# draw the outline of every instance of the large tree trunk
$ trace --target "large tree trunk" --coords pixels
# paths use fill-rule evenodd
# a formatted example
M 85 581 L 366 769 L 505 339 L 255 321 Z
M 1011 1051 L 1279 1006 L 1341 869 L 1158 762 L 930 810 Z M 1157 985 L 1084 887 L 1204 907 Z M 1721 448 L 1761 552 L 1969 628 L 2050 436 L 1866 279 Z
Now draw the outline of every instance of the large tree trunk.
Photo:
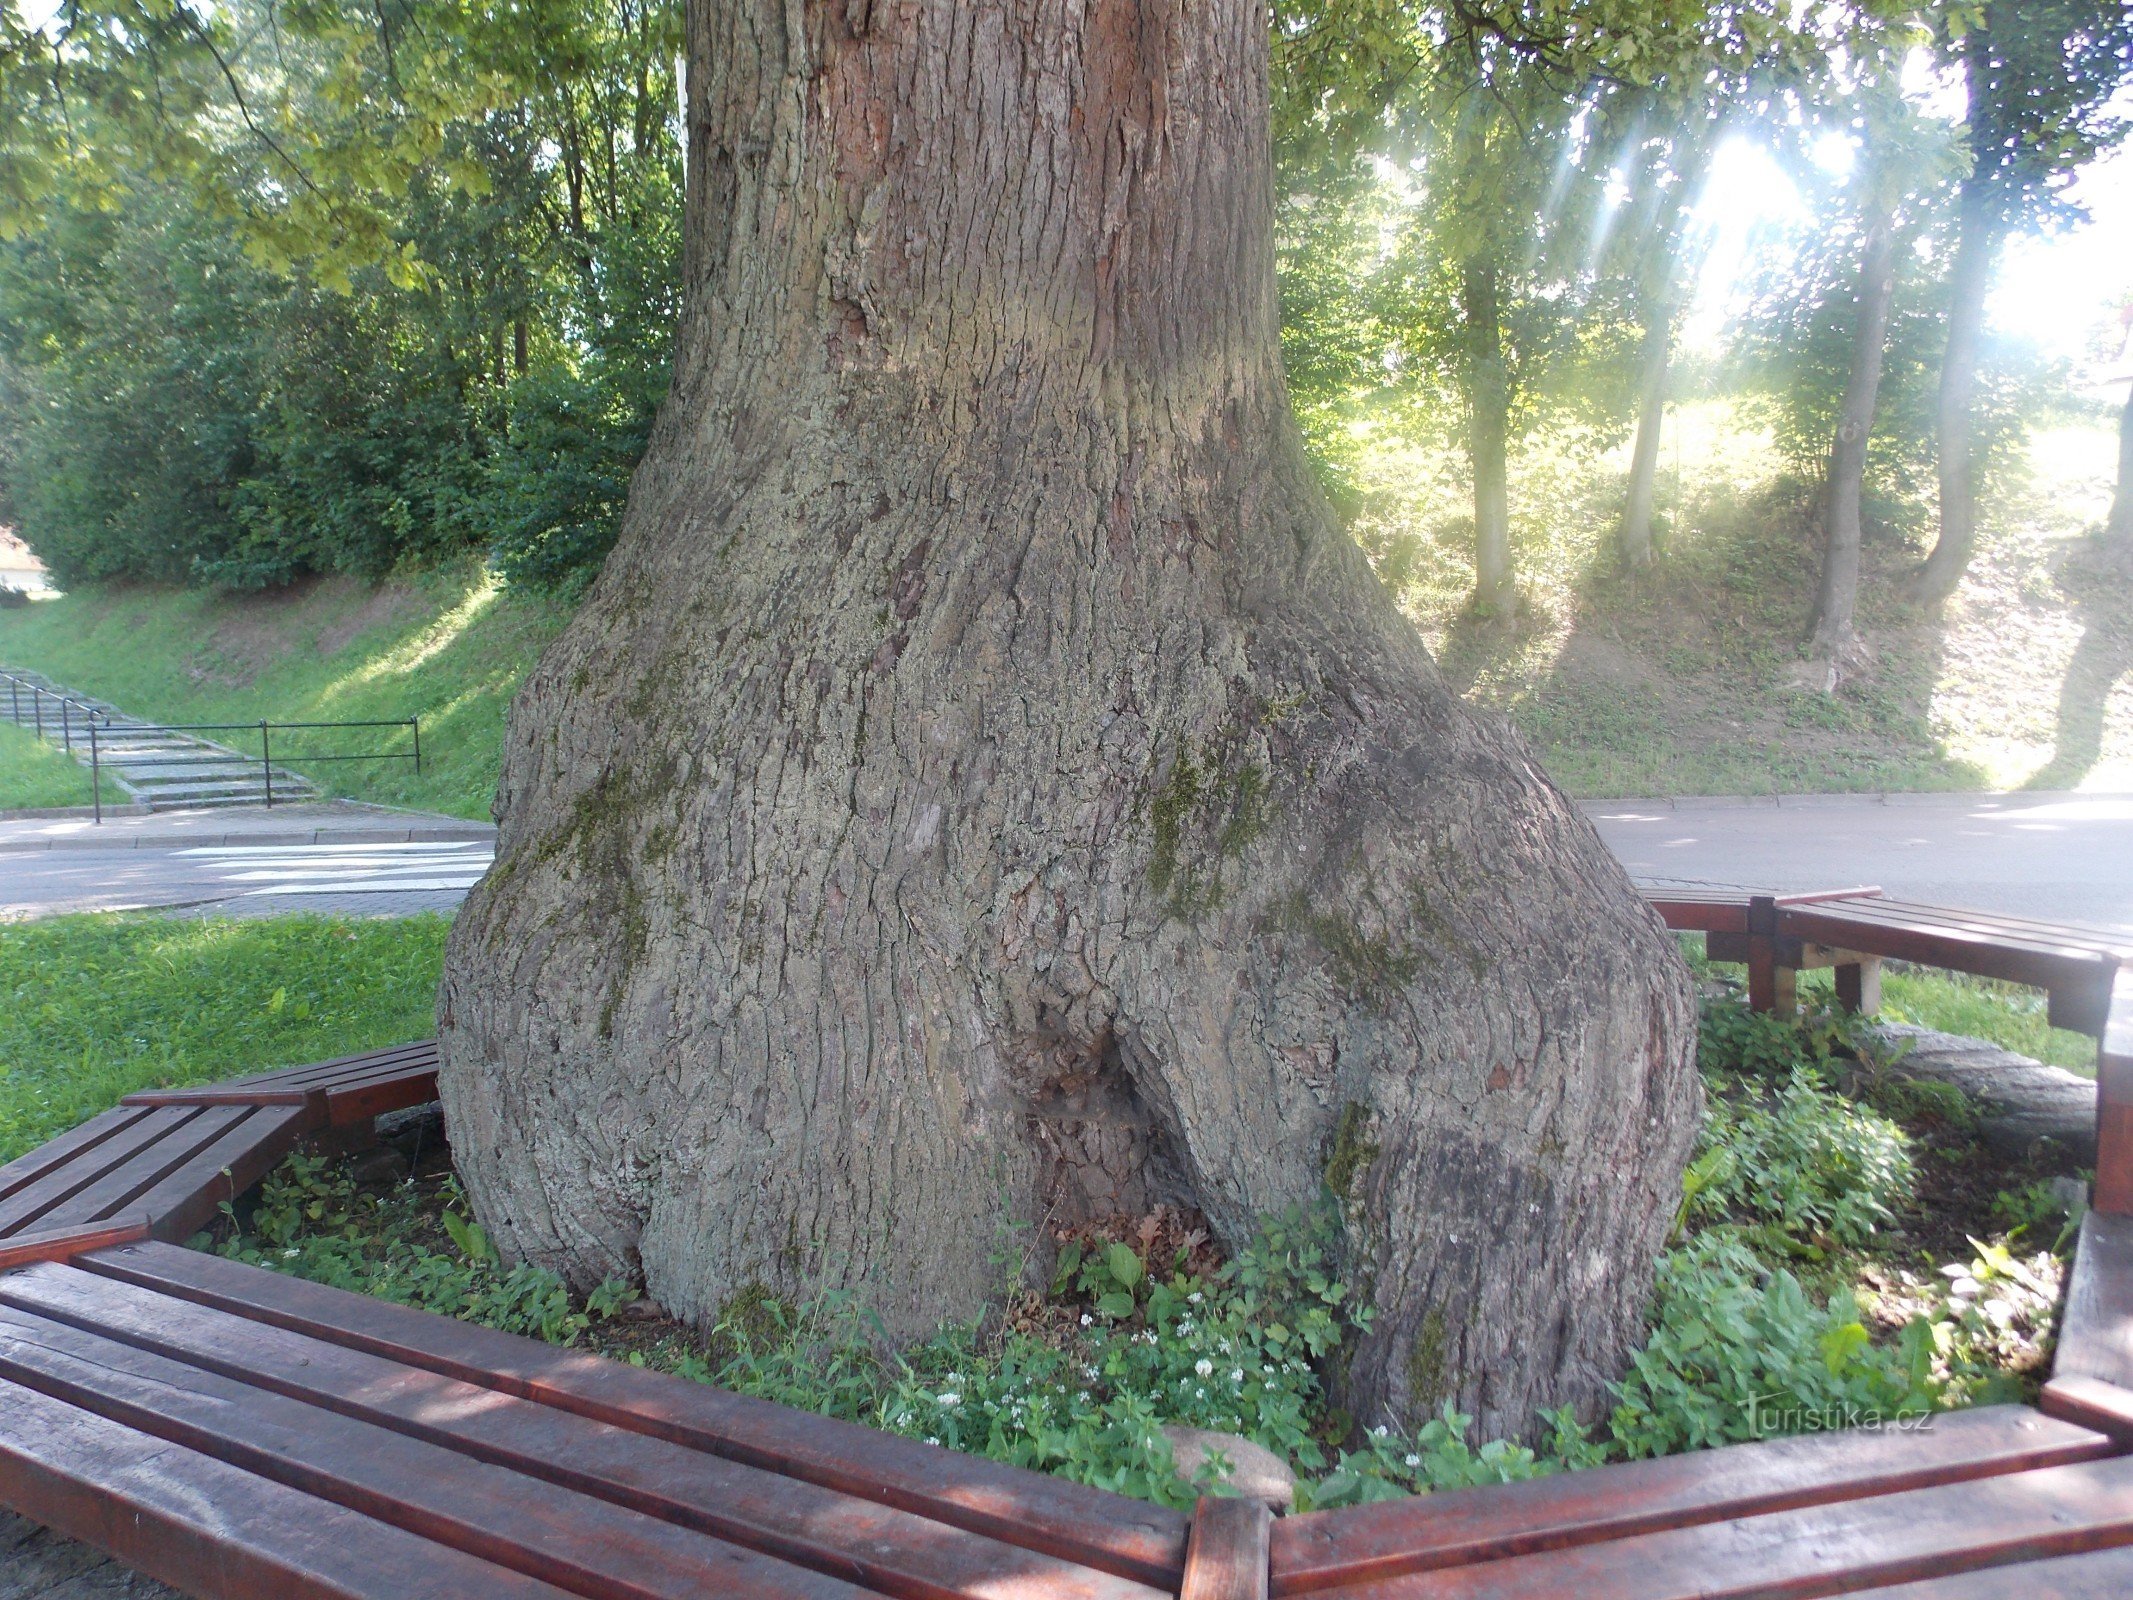
M 669 1308 L 703 1318 L 741 1290 L 854 1289 L 901 1335 L 975 1313 L 1002 1285 L 994 1257 L 1009 1228 L 1191 1202 L 1230 1240 L 1339 1178 L 1349 1270 L 1380 1308 L 1347 1373 L 1365 1421 L 1455 1401 L 1491 1429 L 1523 1434 L 1541 1404 L 1597 1404 L 1639 1322 L 1697 1117 L 1690 986 L 1669 942 L 1589 827 L 1504 724 L 1461 707 L 1316 490 L 1281 385 L 1271 251 L 1265 10 L 1248 0 L 947 1 L 898 7 L 704 0 L 689 15 L 688 304 L 675 377 L 607 570 L 515 702 L 505 750 L 498 863 L 455 924 L 440 1001 L 444 1098 L 469 1195 L 503 1249 L 586 1281 L 636 1271 Z
M 1466 336 L 1470 466 L 1472 471 L 1476 549 L 1476 600 L 1479 610 L 1505 622 L 1517 613 L 1517 589 L 1509 536 L 1507 450 L 1510 399 L 1508 369 L 1502 346 L 1499 272 L 1493 260 L 1474 258 L 1463 266 L 1461 293 Z
M 2133 546 L 2133 390 L 2129 390 L 2127 401 L 2121 411 L 2117 483 L 2112 507 L 2107 525 L 2107 534 L 2118 541 Z
M 1919 597 L 1929 602 L 1948 598 L 1960 584 L 1974 549 L 1976 509 L 1974 410 L 1979 343 L 1985 299 L 2001 234 L 1989 197 L 1976 179 L 1966 185 L 1959 214 L 1959 236 L 1951 278 L 1946 344 L 1938 391 L 1938 478 L 1940 523 L 1937 541 L 1915 583 Z
M 1809 652 L 1824 667 L 1824 687 L 1832 688 L 1851 668 L 1860 653 L 1854 622 L 1859 579 L 1863 479 L 1878 390 L 1894 283 L 1893 221 L 1885 208 L 1873 208 L 1865 220 L 1850 371 L 1835 430 L 1823 500 L 1825 547 Z
M 1648 565 L 1654 556 L 1651 532 L 1657 471 L 1664 421 L 1674 310 L 1670 301 L 1649 306 L 1640 355 L 1639 409 L 1624 514 L 1618 530 L 1618 554 L 1624 566 L 1633 570 Z

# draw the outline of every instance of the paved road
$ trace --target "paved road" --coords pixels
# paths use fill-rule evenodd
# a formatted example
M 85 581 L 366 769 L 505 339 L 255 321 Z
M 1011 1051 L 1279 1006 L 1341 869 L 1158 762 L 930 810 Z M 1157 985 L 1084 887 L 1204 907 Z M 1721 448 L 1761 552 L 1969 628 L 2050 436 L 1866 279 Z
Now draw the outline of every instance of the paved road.
M 252 916 L 298 911 L 361 915 L 398 915 L 453 908 L 491 863 L 493 848 L 490 829 L 453 819 L 340 805 L 186 813 L 88 827 L 73 819 L 0 820 L 0 922 L 68 912 L 163 908 L 186 914 Z
M 2043 795 L 1804 797 L 1770 800 L 1591 801 L 1586 807 L 1609 844 L 1638 878 L 1794 891 L 1869 883 L 1906 897 L 2133 930 L 2133 796 Z M 0 921 L 79 910 L 173 907 L 195 914 L 260 915 L 291 911 L 392 915 L 454 907 L 491 859 L 490 830 L 448 818 L 319 806 L 132 819 L 97 830 L 76 822 L 0 822 Z
M 2042 794 L 1784 798 L 1777 801 L 1701 800 L 1587 802 L 1586 809 L 1610 846 L 1639 879 L 1733 884 L 1789 892 L 1872 883 L 1903 897 L 2020 915 L 2133 929 L 2133 796 Z

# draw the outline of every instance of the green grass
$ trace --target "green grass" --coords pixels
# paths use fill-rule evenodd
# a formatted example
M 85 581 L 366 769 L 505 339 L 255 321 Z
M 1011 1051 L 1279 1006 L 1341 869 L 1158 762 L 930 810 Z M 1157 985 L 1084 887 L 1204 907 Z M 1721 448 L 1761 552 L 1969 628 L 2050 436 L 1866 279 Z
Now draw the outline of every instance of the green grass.
M 1521 442 L 1512 461 L 1511 510 L 1525 614 L 1510 631 L 1471 618 L 1472 528 L 1464 473 L 1441 441 L 1404 442 L 1388 429 L 1358 433 L 1354 532 L 1460 692 L 1507 715 L 1535 744 L 1552 778 L 1580 797 L 2133 787 L 2133 616 L 2122 603 L 2126 574 L 2094 535 L 2109 501 L 2116 457 L 2115 427 L 2100 417 L 2044 418 L 2031 436 L 2026 468 L 1997 489 L 1984 509 L 1977 556 L 1959 594 L 1938 612 L 1908 605 L 1903 590 L 1933 531 L 1929 504 L 1880 505 L 1865 551 L 1859 621 L 1872 661 L 1831 695 L 1809 680 L 1802 644 L 1819 562 L 1811 492 L 1787 476 L 1766 429 L 1741 407 L 1707 399 L 1671 411 L 1660 486 L 1664 551 L 1648 572 L 1623 575 L 1609 545 L 1624 493 L 1627 446 L 1596 454 L 1577 439 L 1540 434 Z
M 2097 1042 L 2087 1035 L 2051 1027 L 2047 1020 L 2047 996 L 2040 990 L 1984 978 L 1919 969 L 1885 972 L 1881 1016 L 1886 1020 L 1916 1025 L 1947 1033 L 1982 1039 L 2034 1059 L 2093 1077 L 2097 1068 Z M 1803 993 L 1828 992 L 1833 980 L 1828 972 L 1802 973 L 1800 983 Z
M 0 813 L 18 809 L 86 806 L 92 803 L 89 770 L 67 756 L 63 750 L 39 740 L 34 733 L 16 728 L 11 722 L 0 722 Z M 104 779 L 104 799 L 111 804 L 123 803 L 127 796 L 108 778 Z
M 0 1163 L 56 1135 L 139 1089 L 209 1081 L 430 1036 L 447 919 L 440 915 L 383 921 L 299 917 L 185 921 L 150 917 L 72 916 L 0 928 Z
M 369 586 L 341 579 L 312 581 L 280 593 L 238 596 L 171 588 L 87 589 L 32 607 L 0 611 L 0 666 L 33 669 L 76 691 L 100 696 L 132 714 L 170 722 L 241 722 L 420 718 L 424 771 L 418 776 L 407 761 L 319 763 L 308 768 L 301 754 L 411 748 L 406 729 L 294 734 L 277 738 L 276 759 L 315 778 L 331 792 L 376 802 L 486 818 L 494 792 L 505 712 L 513 691 L 568 615 L 553 603 L 502 589 L 484 572 L 461 569 Z

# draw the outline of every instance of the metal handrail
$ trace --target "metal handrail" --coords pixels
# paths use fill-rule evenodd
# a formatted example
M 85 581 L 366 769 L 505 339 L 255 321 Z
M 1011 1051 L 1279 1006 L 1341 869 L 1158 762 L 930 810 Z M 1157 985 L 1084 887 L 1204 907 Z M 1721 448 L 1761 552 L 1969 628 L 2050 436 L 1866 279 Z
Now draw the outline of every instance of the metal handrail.
M 113 713 L 10 671 L 0 670 L 0 685 L 6 686 L 8 715 L 16 726 L 31 726 L 39 739 L 46 738 L 45 702 L 58 705 L 61 742 L 71 756 L 78 727 L 88 735 L 95 823 L 103 822 L 101 775 L 104 744 L 115 738 L 177 733 L 257 732 L 262 742 L 259 757 L 201 740 L 210 753 L 196 755 L 176 754 L 157 757 L 157 766 L 222 765 L 233 761 L 260 766 L 265 805 L 274 805 L 272 736 L 277 730 L 285 733 L 344 728 L 408 728 L 412 749 L 295 755 L 294 759 L 308 764 L 322 762 L 411 760 L 418 776 L 422 769 L 419 718 L 233 722 L 182 724 L 158 724 L 115 721 Z M 29 699 L 29 717 L 22 711 L 25 690 Z
M 62 744 L 70 755 L 73 750 L 72 713 L 77 710 L 85 714 L 88 726 L 93 728 L 99 720 L 107 719 L 109 714 L 100 708 L 66 695 L 12 672 L 0 671 L 0 677 L 9 687 L 11 721 L 18 727 L 22 725 L 21 691 L 30 690 L 34 731 L 39 739 L 44 739 L 43 701 L 49 699 L 59 703 Z
M 210 755 L 158 757 L 157 765 L 178 766 L 190 764 L 219 765 L 235 759 L 249 765 L 256 759 L 260 767 L 265 807 L 274 805 L 272 731 L 295 731 L 346 728 L 408 728 L 412 737 L 411 751 L 383 750 L 341 754 L 300 754 L 292 759 L 305 762 L 365 760 L 370 761 L 411 760 L 418 776 L 421 771 L 420 718 L 412 716 L 404 719 L 361 719 L 275 723 L 267 719 L 238 723 L 164 724 L 127 723 L 122 725 L 90 725 L 90 752 L 96 824 L 102 821 L 101 782 L 101 744 L 100 737 L 185 733 L 256 731 L 262 740 L 260 756 L 212 745 Z

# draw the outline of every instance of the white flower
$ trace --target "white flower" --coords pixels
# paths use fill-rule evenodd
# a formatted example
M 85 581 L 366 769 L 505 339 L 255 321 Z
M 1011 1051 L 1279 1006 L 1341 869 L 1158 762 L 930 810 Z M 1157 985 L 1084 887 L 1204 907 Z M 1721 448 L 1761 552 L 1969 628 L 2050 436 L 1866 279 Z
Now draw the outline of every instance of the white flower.
M 937 1396 L 937 1403 L 945 1408 L 953 1408 L 962 1404 L 962 1396 L 956 1391 L 944 1391 Z
M 1204 1388 L 1196 1388 L 1194 1391 L 1195 1397 L 1199 1399 L 1206 1399 L 1206 1392 Z
M 287 1248 L 282 1253 L 283 1259 L 294 1259 L 300 1255 L 300 1250 L 297 1248 Z
M 1241 1368 L 1237 1369 L 1233 1369 L 1230 1375 L 1230 1381 L 1234 1384 L 1241 1385 L 1244 1378 L 1244 1374 Z
M 1382 1439 L 1388 1435 L 1390 1429 L 1385 1425 L 1379 1425 L 1370 1429 L 1369 1433 L 1371 1437 Z
M 1421 1464 L 1421 1457 L 1415 1453 L 1408 1453 L 1404 1458 L 1404 1463 L 1409 1469 L 1418 1468 Z
M 940 1442 L 937 1436 L 927 1436 L 924 1441 L 926 1444 L 938 1446 Z
M 1214 1369 L 1212 1362 L 1204 1357 L 1195 1363 L 1195 1373 L 1204 1378 L 1211 1375 Z
M 1200 1304 L 1202 1301 L 1202 1294 L 1198 1291 L 1193 1291 L 1187 1295 L 1188 1301 L 1193 1304 Z
M 1091 1326 L 1093 1320 L 1090 1314 L 1085 1313 L 1080 1316 L 1080 1326 L 1087 1327 Z

